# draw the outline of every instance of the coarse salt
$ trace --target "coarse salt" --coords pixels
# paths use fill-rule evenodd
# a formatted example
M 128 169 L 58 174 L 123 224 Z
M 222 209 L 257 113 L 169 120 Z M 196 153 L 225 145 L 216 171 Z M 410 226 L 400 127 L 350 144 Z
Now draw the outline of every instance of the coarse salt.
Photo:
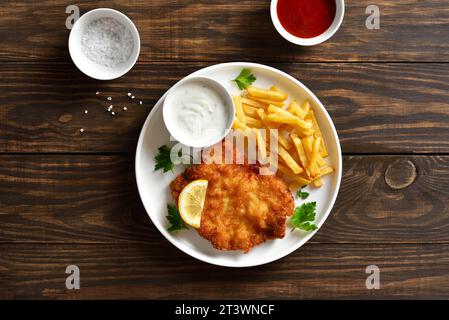
M 129 29 L 124 25 L 115 19 L 108 17 L 104 17 L 91 22 L 85 29 L 81 39 L 81 49 L 88 59 L 98 64 L 111 68 L 127 61 L 131 56 L 134 49 L 134 39 Z

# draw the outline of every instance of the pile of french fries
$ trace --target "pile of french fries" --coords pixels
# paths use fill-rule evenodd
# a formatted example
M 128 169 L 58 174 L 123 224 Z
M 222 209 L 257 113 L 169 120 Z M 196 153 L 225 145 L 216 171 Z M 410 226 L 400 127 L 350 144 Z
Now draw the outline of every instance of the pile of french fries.
M 286 105 L 287 95 L 274 86 L 267 90 L 249 86 L 242 95 L 233 97 L 235 106 L 236 116 L 232 127 L 242 132 L 255 131 L 258 151 L 262 158 L 270 157 L 267 141 L 259 129 L 278 129 L 278 163 L 273 165 L 277 168 L 277 173 L 290 182 L 289 188 L 293 191 L 306 185 L 312 184 L 316 187 L 321 187 L 323 183 L 322 176 L 329 174 L 334 170 L 324 161 L 328 154 L 317 120 L 308 100 L 300 104 L 294 100 Z

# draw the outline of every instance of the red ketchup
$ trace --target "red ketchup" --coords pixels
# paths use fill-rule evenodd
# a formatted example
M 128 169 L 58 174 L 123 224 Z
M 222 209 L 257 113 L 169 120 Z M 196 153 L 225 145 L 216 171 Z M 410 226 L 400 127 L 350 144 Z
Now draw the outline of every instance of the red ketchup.
M 332 23 L 336 14 L 336 4 L 335 0 L 279 0 L 277 6 L 277 14 L 281 24 L 290 34 L 300 38 L 312 38 L 320 35 L 328 29 Z

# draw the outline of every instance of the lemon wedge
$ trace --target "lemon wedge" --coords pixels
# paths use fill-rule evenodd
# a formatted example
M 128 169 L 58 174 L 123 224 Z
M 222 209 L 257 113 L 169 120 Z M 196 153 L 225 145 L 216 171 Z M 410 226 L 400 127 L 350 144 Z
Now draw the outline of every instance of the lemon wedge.
M 185 186 L 181 192 L 178 201 L 178 206 L 181 217 L 185 223 L 195 228 L 199 228 L 201 221 L 201 216 L 203 209 L 205 201 L 208 182 L 207 180 L 194 180 Z

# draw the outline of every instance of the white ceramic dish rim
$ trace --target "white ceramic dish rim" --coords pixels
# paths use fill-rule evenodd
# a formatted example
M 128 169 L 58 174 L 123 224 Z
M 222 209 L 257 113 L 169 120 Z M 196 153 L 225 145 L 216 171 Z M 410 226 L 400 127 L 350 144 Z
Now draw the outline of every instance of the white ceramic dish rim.
M 140 36 L 137 28 L 131 19 L 123 13 L 117 10 L 109 8 L 96 8 L 85 13 L 77 19 L 70 32 L 68 41 L 69 53 L 73 62 L 80 71 L 86 75 L 92 78 L 99 80 L 111 80 L 116 79 L 124 75 L 130 71 L 133 67 L 137 61 L 140 54 Z M 73 42 L 74 32 L 78 32 L 78 27 L 82 24 L 84 20 L 89 18 L 89 16 L 96 13 L 101 14 L 105 17 L 110 17 L 119 16 L 128 23 L 128 26 L 134 37 L 136 49 L 133 53 L 134 57 L 127 62 L 127 67 L 120 72 L 114 73 L 111 67 L 111 75 L 103 77 L 97 75 L 84 66 L 82 64 L 78 57 L 75 56 L 72 49 L 76 44 Z
M 233 122 L 235 115 L 235 109 L 232 98 L 230 94 L 224 86 L 218 81 L 209 77 L 200 75 L 202 76 L 194 75 L 196 76 L 185 77 L 179 81 L 169 89 L 164 99 L 162 107 L 163 107 L 163 119 L 166 127 L 169 132 L 176 140 L 185 145 L 197 148 L 208 147 L 213 145 L 217 143 L 223 139 L 230 131 L 232 127 Z M 167 121 L 168 113 L 167 101 L 174 92 L 178 88 L 182 85 L 190 81 L 194 81 L 197 80 L 212 83 L 220 89 L 220 96 L 226 100 L 225 102 L 229 109 L 228 117 L 227 121 L 227 125 L 225 129 L 222 134 L 215 139 L 205 144 L 197 143 L 188 143 L 185 141 L 175 133 L 176 131 L 171 129 L 169 125 L 170 121 Z
M 316 45 L 322 43 L 326 41 L 334 35 L 340 27 L 344 17 L 345 9 L 345 5 L 344 0 L 335 0 L 336 4 L 336 12 L 335 17 L 332 23 L 326 31 L 318 36 L 311 38 L 303 38 L 297 37 L 288 32 L 282 25 L 277 14 L 277 4 L 279 0 L 271 0 L 270 13 L 272 22 L 278 32 L 283 38 L 292 43 L 297 45 L 306 46 L 311 46 Z
M 333 174 L 337 175 L 336 186 L 332 198 L 326 211 L 321 219 L 317 224 L 317 230 L 309 233 L 300 240 L 297 245 L 293 246 L 286 250 L 281 251 L 280 253 L 271 257 L 262 263 L 248 263 L 239 265 L 235 265 L 227 263 L 218 263 L 212 258 L 202 256 L 193 250 L 187 248 L 183 248 L 179 245 L 171 240 L 167 235 L 168 231 L 163 228 L 158 226 L 158 224 L 154 222 L 149 209 L 144 200 L 144 194 L 142 194 L 142 189 L 140 179 L 137 173 L 137 169 L 139 165 L 140 154 L 142 149 L 143 139 L 151 118 L 157 109 L 156 106 L 161 107 L 162 102 L 166 96 L 168 91 L 158 100 L 146 119 L 140 133 L 136 149 L 135 162 L 135 167 L 136 181 L 141 199 L 146 211 L 152 222 L 164 236 L 167 240 L 180 250 L 197 259 L 214 265 L 237 268 L 244 267 L 250 267 L 267 264 L 280 259 L 290 254 L 295 251 L 307 242 L 321 227 L 327 219 L 335 203 L 340 187 L 342 172 L 342 159 L 341 148 L 337 132 L 329 114 L 320 101 L 307 87 L 298 80 L 286 73 L 275 68 L 257 63 L 241 62 L 229 62 L 214 65 L 198 70 L 192 73 L 184 78 L 195 76 L 199 73 L 216 68 L 220 66 L 237 66 L 243 68 L 252 68 L 250 67 L 265 69 L 273 72 L 292 81 L 303 89 L 315 100 L 325 116 L 330 125 L 333 135 L 336 140 L 338 163 Z

